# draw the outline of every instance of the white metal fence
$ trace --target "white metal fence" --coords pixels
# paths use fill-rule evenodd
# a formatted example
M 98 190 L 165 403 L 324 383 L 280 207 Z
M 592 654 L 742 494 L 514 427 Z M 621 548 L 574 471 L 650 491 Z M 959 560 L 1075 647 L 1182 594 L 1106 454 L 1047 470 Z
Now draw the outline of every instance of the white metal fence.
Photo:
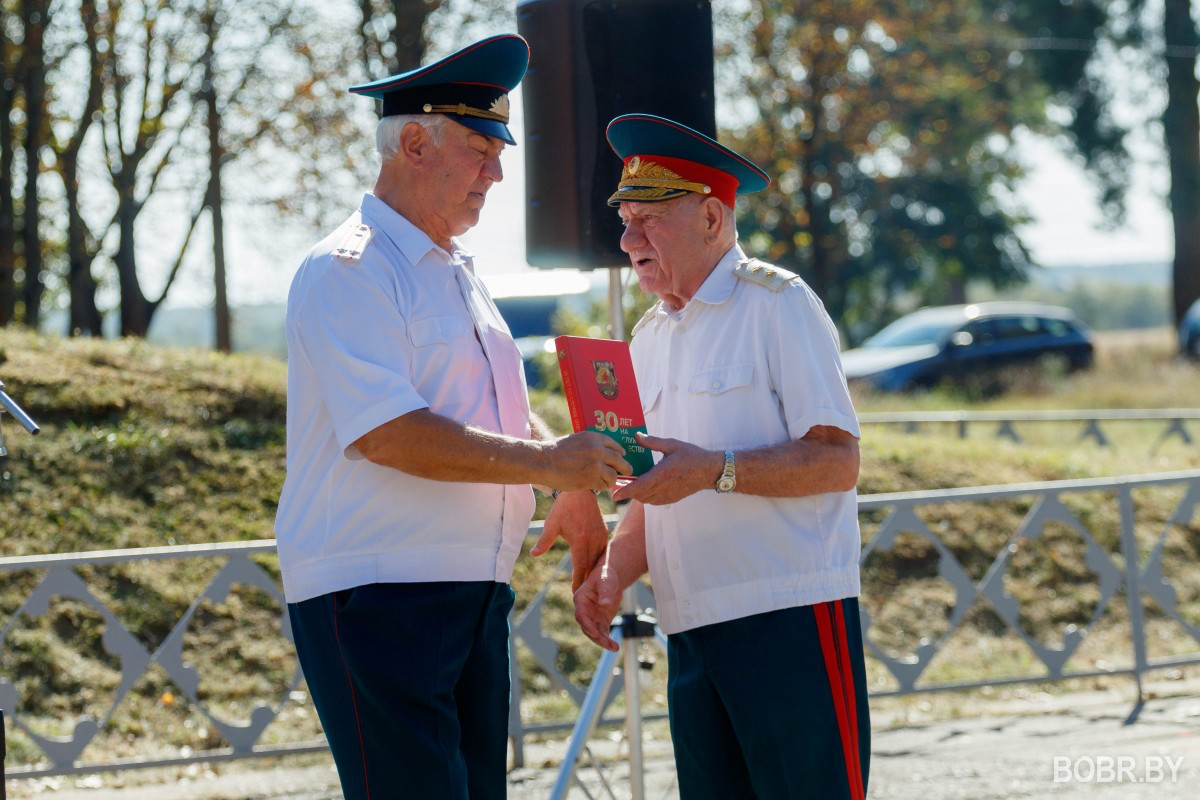
M 1170 533 L 1193 540 L 1200 535 L 1200 470 L 1120 478 L 1053 482 L 865 496 L 859 499 L 864 528 L 873 531 L 863 550 L 863 565 L 892 551 L 901 536 L 915 536 L 937 552 L 937 576 L 952 588 L 955 601 L 945 610 L 949 620 L 938 639 L 910 642 L 909 653 L 897 654 L 879 646 L 871 634 L 878 632 L 864 602 L 863 625 L 868 651 L 893 679 L 893 687 L 872 692 L 878 696 L 1105 675 L 1128 675 L 1138 682 L 1151 670 L 1200 663 L 1200 598 L 1181 598 L 1163 558 Z M 276 581 L 251 557 L 274 554 L 273 540 L 247 542 L 6 558 L 0 559 L 0 574 L 36 573 L 36 584 L 0 632 L 0 655 L 15 646 L 9 638 L 18 619 L 46 615 L 53 597 L 73 599 L 95 611 L 103 620 L 103 647 L 120 662 L 120 682 L 108 710 L 96 718 L 61 721 L 72 734 L 53 737 L 32 727 L 7 676 L 0 676 L 0 703 L 9 724 L 37 746 L 44 757 L 8 769 L 9 776 L 45 776 L 301 753 L 324 749 L 323 740 L 271 745 L 262 738 L 303 678 L 298 669 L 280 695 L 254 707 L 246 719 L 234 720 L 209 707 L 198 688 L 201 676 L 184 658 L 184 639 L 202 603 L 223 601 L 235 585 L 254 587 L 284 605 Z M 1096 606 L 1087 623 L 1064 630 L 1060 644 L 1045 644 L 1022 625 L 1020 603 L 1005 589 L 1013 554 L 1020 543 L 1039 539 L 1049 524 L 1064 526 L 1083 543 L 1087 568 L 1096 576 Z M 133 757 L 101 761 L 80 759 L 86 747 L 117 715 L 121 702 L 148 671 L 161 668 L 229 747 L 156 758 Z M 155 560 L 218 559 L 218 572 L 155 650 L 148 649 L 90 588 L 81 573 L 92 567 Z M 976 680 L 931 682 L 921 679 L 954 632 L 978 604 L 986 604 L 1032 653 L 1030 674 L 984 676 Z M 954 507 L 970 512 L 996 502 L 1018 502 L 1029 508 L 981 579 L 972 578 L 946 541 L 945 532 L 930 525 L 923 512 Z M 543 587 L 512 621 L 512 648 L 525 647 L 552 682 L 578 705 L 585 692 L 559 669 L 559 645 L 543 625 L 547 587 Z M 1094 625 L 1119 604 L 1121 594 L 1126 621 L 1122 663 L 1103 669 L 1072 671 L 1068 664 Z M 1193 646 L 1189 652 L 1156 659 L 1148 655 L 1146 613 L 1151 606 L 1155 614 L 1178 625 Z M 510 731 L 518 765 L 523 761 L 523 743 L 530 734 L 570 728 L 573 718 L 529 724 L 523 720 L 520 675 L 514 674 Z M 1145 490 L 1165 490 L 1178 496 L 1150 542 L 1134 495 Z M 1069 508 L 1099 494 L 1115 501 L 1119 519 L 1105 519 L 1103 535 Z M 286 611 L 280 617 L 280 635 L 290 641 L 291 633 Z M 644 607 L 654 606 L 649 589 L 642 586 Z M 867 583 L 863 593 L 890 591 Z M 530 529 L 531 537 L 540 534 L 540 522 Z

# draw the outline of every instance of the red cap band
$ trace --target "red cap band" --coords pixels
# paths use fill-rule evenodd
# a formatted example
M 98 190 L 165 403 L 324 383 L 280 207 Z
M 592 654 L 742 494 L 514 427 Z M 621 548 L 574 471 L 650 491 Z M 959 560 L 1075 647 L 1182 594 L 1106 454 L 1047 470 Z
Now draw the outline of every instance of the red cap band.
M 711 188 L 711 195 L 716 197 L 729 207 L 734 209 L 739 181 L 733 175 L 707 165 L 685 159 L 651 154 L 639 155 L 641 159 L 659 164 L 677 174 L 685 180 L 706 185 Z M 635 156 L 624 159 L 626 165 Z

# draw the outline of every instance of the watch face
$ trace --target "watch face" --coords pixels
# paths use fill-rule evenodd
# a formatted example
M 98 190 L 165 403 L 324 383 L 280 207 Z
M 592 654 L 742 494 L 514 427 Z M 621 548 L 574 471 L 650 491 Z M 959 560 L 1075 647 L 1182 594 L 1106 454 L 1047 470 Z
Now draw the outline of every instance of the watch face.
M 732 491 L 735 485 L 735 479 L 728 476 L 726 476 L 719 479 L 716 487 L 718 492 L 725 493 Z

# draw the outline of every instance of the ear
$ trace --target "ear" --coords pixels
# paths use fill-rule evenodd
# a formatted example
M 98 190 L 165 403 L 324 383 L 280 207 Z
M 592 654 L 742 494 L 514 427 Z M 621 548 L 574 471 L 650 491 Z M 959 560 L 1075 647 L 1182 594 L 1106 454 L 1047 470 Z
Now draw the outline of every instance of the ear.
M 709 196 L 703 198 L 701 211 L 704 227 L 705 240 L 712 245 L 721 235 L 726 213 L 733 213 L 722 201 L 715 197 Z
M 415 122 L 408 122 L 402 130 L 400 136 L 399 156 L 413 165 L 426 159 L 434 148 L 432 140 L 425 128 Z

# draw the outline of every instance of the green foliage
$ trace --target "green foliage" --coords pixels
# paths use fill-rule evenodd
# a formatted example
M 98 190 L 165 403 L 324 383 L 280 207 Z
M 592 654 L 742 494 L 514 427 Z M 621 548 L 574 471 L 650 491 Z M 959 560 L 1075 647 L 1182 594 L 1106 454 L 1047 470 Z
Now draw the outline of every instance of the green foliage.
M 996 16 L 1021 35 L 1030 37 L 1029 46 L 1015 54 L 1048 89 L 1051 103 L 1070 115 L 1063 129 L 1075 151 L 1081 155 L 1090 175 L 1100 190 L 1101 209 L 1112 225 L 1120 223 L 1124 215 L 1124 192 L 1129 183 L 1132 160 L 1125 143 L 1131 125 L 1114 110 L 1115 86 L 1100 76 L 1098 53 L 1137 42 L 1139 27 L 1127 20 L 1135 19 L 1143 4 L 1142 0 L 1115 2 L 1111 0 L 1074 0 L 1070 2 L 1042 2 L 1038 0 L 1003 0 L 996 4 Z M 1122 8 L 1126 10 L 1128 19 L 1120 19 Z
M 1021 280 L 1029 257 L 1013 230 L 1024 217 L 998 199 L 1022 174 L 1010 135 L 1017 125 L 1041 125 L 1044 93 L 1007 51 L 994 45 L 1005 24 L 978 4 L 939 0 L 904 4 L 833 0 L 806 3 L 751 1 L 749 63 L 741 89 L 757 104 L 757 118 L 736 136 L 736 145 L 775 177 L 771 189 L 743 200 L 741 230 L 749 251 L 801 274 L 823 298 L 832 315 L 853 337 L 876 329 L 895 315 L 894 298 L 901 293 L 917 293 L 923 305 L 961 301 L 968 280 L 1002 286 Z

